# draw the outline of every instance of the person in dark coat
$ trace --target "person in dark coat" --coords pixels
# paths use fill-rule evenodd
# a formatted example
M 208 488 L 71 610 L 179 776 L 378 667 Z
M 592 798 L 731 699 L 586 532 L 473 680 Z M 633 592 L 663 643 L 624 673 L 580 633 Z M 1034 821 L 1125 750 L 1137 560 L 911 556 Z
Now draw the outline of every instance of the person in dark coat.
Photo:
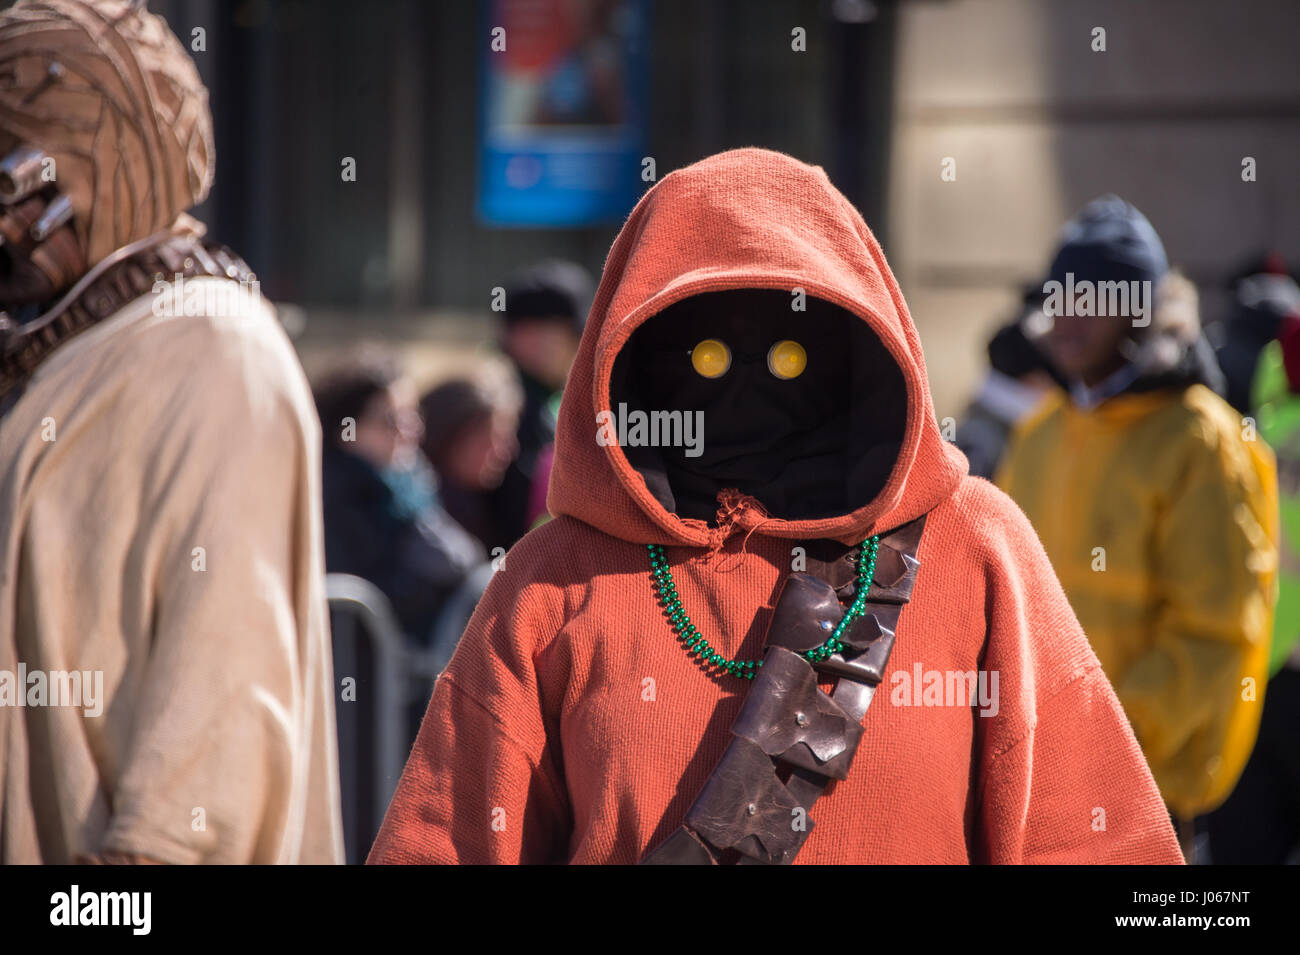
M 561 392 L 579 344 L 592 298 L 594 282 L 587 271 L 575 263 L 551 259 L 532 265 L 514 276 L 506 288 L 506 307 L 499 347 L 515 368 L 524 398 L 516 434 L 518 451 L 494 496 L 494 508 L 504 539 L 490 545 L 508 548 L 529 530 L 536 518 L 529 519 L 536 488 L 548 475 L 538 472 L 538 462 L 550 461 L 546 449 L 552 445 Z
M 422 446 L 437 475 L 441 500 L 448 513 L 481 543 L 489 557 L 500 555 L 517 534 L 517 526 L 506 521 L 514 519 L 514 509 L 502 504 L 502 488 L 508 472 L 518 453 L 517 435 L 522 398 L 513 378 L 497 383 L 485 375 L 478 378 L 455 378 L 438 384 L 419 401 L 425 428 Z
M 406 634 L 419 644 L 428 641 L 442 604 L 484 558 L 480 546 L 438 503 L 434 473 L 419 449 L 422 427 L 413 387 L 390 358 L 372 354 L 334 371 L 315 390 L 323 432 L 323 488 L 327 571 L 352 574 L 367 579 L 387 595 Z

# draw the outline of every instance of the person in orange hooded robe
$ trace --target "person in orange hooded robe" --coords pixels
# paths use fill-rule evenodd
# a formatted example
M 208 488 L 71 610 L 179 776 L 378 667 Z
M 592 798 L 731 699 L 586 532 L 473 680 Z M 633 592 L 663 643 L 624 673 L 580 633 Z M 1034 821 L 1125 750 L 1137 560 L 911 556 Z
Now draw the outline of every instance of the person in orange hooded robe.
M 685 611 L 724 659 L 757 660 L 781 583 L 818 542 L 849 548 L 927 514 L 912 599 L 902 610 L 893 651 L 851 768 L 811 809 L 816 821 L 796 861 L 803 863 L 1180 863 L 1182 859 L 1168 815 L 1129 725 L 1027 519 L 999 489 L 968 474 L 964 456 L 939 436 L 920 343 L 900 290 L 872 233 L 820 168 L 754 147 L 716 155 L 666 176 L 640 200 L 612 247 L 560 410 L 548 506 L 554 518 L 513 547 L 486 591 L 450 664 L 438 679 L 417 740 L 368 860 L 372 863 L 634 863 L 674 833 L 724 751 L 751 682 L 687 654 L 657 598 L 646 545 L 661 546 Z M 979 671 L 995 693 L 972 702 L 936 692 L 934 678 Z M 636 411 L 683 411 L 675 446 L 653 446 L 656 429 L 636 429 Z

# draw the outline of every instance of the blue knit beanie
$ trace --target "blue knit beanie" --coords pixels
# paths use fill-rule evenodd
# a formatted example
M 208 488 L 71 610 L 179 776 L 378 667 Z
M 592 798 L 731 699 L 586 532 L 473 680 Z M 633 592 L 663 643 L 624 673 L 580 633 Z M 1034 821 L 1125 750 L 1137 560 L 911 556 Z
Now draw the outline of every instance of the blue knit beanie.
M 1062 230 L 1060 244 L 1050 270 L 1049 279 L 1065 284 L 1067 273 L 1073 273 L 1075 282 L 1151 281 L 1155 287 L 1168 270 L 1168 262 L 1162 242 L 1151 224 L 1141 212 L 1118 196 L 1107 195 L 1090 201 Z

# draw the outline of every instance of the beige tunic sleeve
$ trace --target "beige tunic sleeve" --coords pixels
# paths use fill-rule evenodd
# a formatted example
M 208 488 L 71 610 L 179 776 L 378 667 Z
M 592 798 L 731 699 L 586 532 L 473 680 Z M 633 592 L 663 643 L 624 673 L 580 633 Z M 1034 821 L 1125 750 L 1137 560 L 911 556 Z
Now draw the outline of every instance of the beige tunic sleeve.
M 172 863 L 339 862 L 343 861 L 329 640 L 324 592 L 319 479 L 319 428 L 301 368 L 283 331 L 260 299 L 225 317 L 151 315 L 146 298 L 55 354 L 4 427 L 14 440 L 30 434 L 5 479 L 13 522 L 14 646 L 27 667 L 79 667 L 104 673 L 104 709 L 98 716 L 67 708 L 13 711 L 3 816 L 10 861 L 66 861 L 82 852 L 124 851 Z M 40 443 L 39 422 L 57 419 L 58 440 Z
M 158 343 L 177 360 L 154 380 L 142 380 L 124 392 L 123 402 L 161 402 L 168 411 L 158 425 L 152 459 L 142 472 L 142 512 L 152 516 L 139 547 L 153 601 L 152 641 L 136 694 L 134 728 L 121 766 L 103 847 L 179 862 L 339 862 L 331 671 L 323 596 L 318 478 L 318 428 L 302 376 L 286 341 L 269 330 L 217 328 L 192 319 L 172 326 L 184 341 Z

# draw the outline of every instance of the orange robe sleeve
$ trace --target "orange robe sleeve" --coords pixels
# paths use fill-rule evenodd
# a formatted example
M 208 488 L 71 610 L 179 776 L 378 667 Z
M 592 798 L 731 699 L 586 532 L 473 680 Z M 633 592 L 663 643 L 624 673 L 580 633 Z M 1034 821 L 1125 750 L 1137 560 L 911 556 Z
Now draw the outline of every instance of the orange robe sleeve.
M 975 825 L 976 861 L 998 864 L 1183 864 L 1174 829 L 1151 772 L 1116 695 L 1085 636 L 1032 527 L 1018 507 L 1006 507 L 1000 532 L 991 533 L 985 568 L 988 633 L 984 668 L 999 673 L 1001 713 L 979 729 L 980 795 Z
M 539 864 L 566 860 L 572 821 L 558 754 L 558 717 L 547 713 L 545 688 L 539 687 L 534 660 L 541 643 L 563 625 L 562 599 L 556 588 L 527 581 L 523 566 L 530 541 L 524 541 L 507 556 L 507 569 L 495 573 L 447 669 L 438 679 L 417 738 L 368 859 L 368 864 Z

